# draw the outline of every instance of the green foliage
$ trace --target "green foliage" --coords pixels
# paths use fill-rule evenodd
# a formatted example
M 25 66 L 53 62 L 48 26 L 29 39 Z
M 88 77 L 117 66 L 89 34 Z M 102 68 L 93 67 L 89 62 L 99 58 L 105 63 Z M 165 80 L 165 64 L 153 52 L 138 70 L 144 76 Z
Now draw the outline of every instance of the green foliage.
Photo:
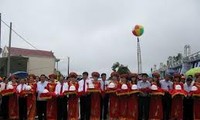
M 120 62 L 115 62 L 117 63 L 114 63 L 112 67 L 111 67 L 113 71 L 118 72 L 120 74 L 126 74 L 130 72 L 130 71 L 128 67 L 129 66 L 123 66 L 125 65 L 118 63 Z
M 121 63 L 117 62 L 113 64 L 112 69 L 113 71 L 117 71 L 115 70 L 121 65 L 119 64 Z

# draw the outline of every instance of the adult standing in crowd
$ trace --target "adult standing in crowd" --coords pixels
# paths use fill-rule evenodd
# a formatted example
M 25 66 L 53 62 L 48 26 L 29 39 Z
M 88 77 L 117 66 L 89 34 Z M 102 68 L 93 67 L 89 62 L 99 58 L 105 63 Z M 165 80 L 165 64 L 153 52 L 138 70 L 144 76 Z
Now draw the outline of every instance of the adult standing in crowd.
M 60 79 L 60 80 L 57 84 L 55 89 L 55 93 L 57 97 L 57 111 L 53 111 L 57 114 L 57 120 L 67 120 L 67 112 L 68 114 L 67 109 L 67 95 L 66 97 L 63 93 L 68 90 L 68 82 L 67 84 L 65 79 Z
M 22 78 L 21 80 L 20 78 L 19 84 L 16 89 L 17 92 L 19 96 L 18 99 L 18 101 L 19 105 L 18 103 L 19 107 L 18 105 L 19 111 L 19 120 L 26 120 L 27 118 L 27 97 L 26 93 L 22 93 L 26 90 L 27 86 L 25 83 L 26 82 L 24 78 Z
M 189 78 L 186 79 L 186 83 L 184 85 L 184 90 L 187 91 L 188 95 L 184 98 L 183 103 L 184 109 L 183 112 L 184 110 L 183 116 L 184 114 L 184 120 L 192 120 L 193 118 L 193 99 L 191 95 L 190 97 L 190 92 L 192 88 L 193 84 L 192 83 L 193 79 L 189 77 Z
M 138 81 L 137 85 L 138 87 L 143 93 L 139 94 L 139 120 L 144 120 L 142 119 L 148 120 L 149 114 L 149 106 L 150 98 L 148 92 L 148 91 L 150 87 L 151 86 L 149 81 L 148 80 L 148 75 L 145 73 L 143 73 L 142 76 L 142 80 Z
M 160 74 L 156 72 L 152 74 L 153 80 L 151 83 L 150 102 L 149 115 L 149 119 L 152 120 L 156 119 L 157 120 L 163 120 L 163 111 L 162 98 L 164 94 L 164 92 L 160 87 Z
M 28 94 L 27 99 L 27 119 L 30 120 L 35 120 L 36 112 L 36 92 L 37 84 L 35 80 L 36 78 L 34 74 L 30 74 L 28 77 L 27 81 L 27 85 L 31 87 L 30 88 L 31 94 Z
M 91 95 L 87 93 L 88 85 L 89 84 L 91 84 L 91 81 L 88 77 L 88 72 L 83 72 L 82 77 L 83 75 L 83 79 L 78 82 L 79 86 L 79 88 L 78 92 L 82 93 L 81 94 L 80 99 L 80 106 L 81 120 L 88 120 L 90 119 L 90 115 L 91 109 L 90 110 L 91 106 Z
M 172 92 L 171 90 L 172 99 L 171 116 L 170 114 L 171 118 L 169 119 L 175 119 L 182 120 L 183 118 L 183 99 L 186 94 L 186 93 L 183 88 L 183 83 L 180 82 L 181 78 L 181 75 L 179 73 L 175 73 L 174 76 L 173 84 L 173 88 L 174 88 Z
M 171 109 L 171 95 L 169 94 L 169 90 L 171 90 L 173 85 L 173 82 L 171 80 L 171 75 L 167 74 L 166 74 L 164 79 L 159 81 L 161 82 L 160 83 L 161 87 L 165 92 L 165 94 L 164 94 L 162 102 L 163 102 L 163 119 L 165 120 L 169 120 L 170 113 Z
M 131 73 L 129 76 L 130 79 L 129 84 L 130 94 L 128 98 L 128 108 L 127 112 L 128 112 L 127 114 L 128 120 L 138 120 L 138 112 L 139 114 L 138 109 L 138 97 L 139 91 L 137 86 L 138 76 L 136 73 Z
M 105 93 L 107 85 L 108 85 L 108 81 L 106 77 L 106 73 L 102 73 L 101 76 L 101 85 L 102 93 L 101 108 L 101 120 L 104 119 L 102 120 L 106 120 L 108 115 L 108 109 L 109 95 Z
M 100 119 L 101 109 L 101 84 L 99 80 L 98 79 L 100 76 L 101 75 L 97 72 L 93 72 L 92 75 L 92 81 L 89 85 L 89 88 L 88 88 L 91 95 L 91 107 L 90 120 L 96 120 Z
M 37 90 L 38 94 L 37 99 L 37 106 L 38 118 L 39 120 L 43 120 L 43 118 L 46 119 L 46 107 L 47 101 L 45 100 L 43 100 L 40 98 L 40 94 L 43 93 L 44 90 L 47 85 L 48 82 L 46 81 L 46 77 L 43 73 L 42 75 L 41 73 L 40 80 L 37 84 Z
M 118 107 L 119 111 L 119 120 L 123 120 L 126 119 L 128 111 L 128 94 L 129 90 L 128 85 L 128 74 L 121 74 L 120 77 L 119 88 L 117 92 L 117 94 L 119 97 L 119 109 Z
M 71 72 L 69 75 L 69 79 L 68 83 L 69 87 L 68 87 L 69 89 L 67 90 L 73 94 L 69 94 L 68 103 L 68 120 L 78 120 L 79 116 L 79 106 L 78 102 L 79 98 L 77 92 L 78 94 L 79 83 L 78 85 L 77 78 L 77 74 L 75 72 Z
M 47 119 L 50 120 L 56 120 L 57 118 L 57 113 L 54 111 L 57 111 L 57 102 L 56 97 L 53 97 L 51 99 L 47 100 Z M 46 89 L 51 93 L 49 94 L 53 94 L 51 95 L 54 96 L 56 85 L 57 83 L 54 81 L 57 79 L 57 75 L 55 74 L 50 74 L 49 77 L 49 82 L 46 87 Z
M 13 119 L 11 120 L 15 119 L 19 119 L 19 112 L 18 103 L 17 94 L 15 93 L 9 96 L 9 119 Z M 7 84 L 10 84 L 13 88 L 15 92 L 16 90 L 16 88 L 18 84 L 17 81 L 18 78 L 14 75 L 11 76 L 11 81 Z
M 2 96 L 2 104 L 1 102 L 2 115 L 3 119 L 6 120 L 9 118 L 9 113 L 8 115 L 9 111 L 9 96 Z M 7 90 L 8 86 L 8 80 L 9 79 L 5 78 L 4 78 L 2 83 L 1 81 L 0 88 L 1 86 L 1 91 L 6 90 Z
M 199 99 L 200 93 L 200 73 L 199 72 L 195 74 L 195 82 L 193 87 L 193 91 L 191 92 L 194 92 L 196 95 L 193 94 L 193 119 L 199 120 L 200 118 L 200 111 L 199 113 L 200 109 L 200 97 Z
M 107 89 L 109 93 L 109 104 L 110 102 L 109 107 L 109 111 L 110 109 L 109 114 L 110 120 L 115 120 L 119 118 L 119 99 L 117 95 L 116 94 L 117 91 L 119 87 L 119 74 L 116 72 L 112 72 L 110 76 L 111 76 L 111 80 L 109 84 L 108 83 L 108 87 Z

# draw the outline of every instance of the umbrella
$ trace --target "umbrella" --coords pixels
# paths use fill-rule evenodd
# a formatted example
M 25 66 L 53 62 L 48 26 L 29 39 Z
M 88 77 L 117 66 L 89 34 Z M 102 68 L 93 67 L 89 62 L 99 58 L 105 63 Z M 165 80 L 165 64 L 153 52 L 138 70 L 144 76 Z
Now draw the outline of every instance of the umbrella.
M 189 70 L 186 72 L 186 76 L 192 75 L 193 77 L 196 73 L 200 73 L 200 67 L 195 67 L 197 68 L 193 68 Z
M 175 74 L 173 73 L 177 73 L 177 71 L 173 69 L 167 69 L 166 74 L 173 76 Z
M 28 75 L 28 73 L 24 71 L 18 71 L 12 74 L 13 75 L 14 75 L 19 78 L 26 78 Z

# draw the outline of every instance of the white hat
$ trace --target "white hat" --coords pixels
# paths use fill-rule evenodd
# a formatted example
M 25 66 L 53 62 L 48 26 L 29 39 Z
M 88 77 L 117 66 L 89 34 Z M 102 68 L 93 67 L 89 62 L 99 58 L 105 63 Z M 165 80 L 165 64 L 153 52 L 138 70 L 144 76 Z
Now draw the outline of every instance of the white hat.
M 121 89 L 124 90 L 128 89 L 128 86 L 126 84 L 122 84 Z
M 198 89 L 196 86 L 192 86 L 191 91 L 197 91 Z
M 158 87 L 156 85 L 152 85 L 151 88 L 151 90 L 158 90 Z
M 69 91 L 75 91 L 76 89 L 74 85 L 72 85 L 71 87 L 70 85 Z
M 31 86 L 29 85 L 27 85 L 25 89 L 27 90 L 31 90 Z
M 115 86 L 115 84 L 111 82 L 108 86 L 108 88 L 114 88 Z
M 133 90 L 139 89 L 138 88 L 136 84 L 135 84 L 133 84 L 131 88 Z
M 9 84 L 7 87 L 7 89 L 13 89 L 14 88 L 13 85 Z
M 47 93 L 50 92 L 46 89 L 44 89 L 42 93 Z
M 182 90 L 181 86 L 180 85 L 176 85 L 175 88 L 175 90 Z

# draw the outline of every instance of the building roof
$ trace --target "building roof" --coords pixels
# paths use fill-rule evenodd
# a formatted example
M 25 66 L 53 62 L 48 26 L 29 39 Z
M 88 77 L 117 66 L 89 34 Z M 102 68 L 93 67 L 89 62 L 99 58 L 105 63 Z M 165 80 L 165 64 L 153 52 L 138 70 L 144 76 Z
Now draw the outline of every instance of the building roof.
M 9 52 L 11 52 L 11 56 L 30 56 L 35 57 L 33 56 L 42 57 L 47 57 L 54 58 L 52 57 L 56 58 L 55 57 L 52 51 L 37 50 L 27 49 L 21 48 L 11 47 L 11 51 Z

